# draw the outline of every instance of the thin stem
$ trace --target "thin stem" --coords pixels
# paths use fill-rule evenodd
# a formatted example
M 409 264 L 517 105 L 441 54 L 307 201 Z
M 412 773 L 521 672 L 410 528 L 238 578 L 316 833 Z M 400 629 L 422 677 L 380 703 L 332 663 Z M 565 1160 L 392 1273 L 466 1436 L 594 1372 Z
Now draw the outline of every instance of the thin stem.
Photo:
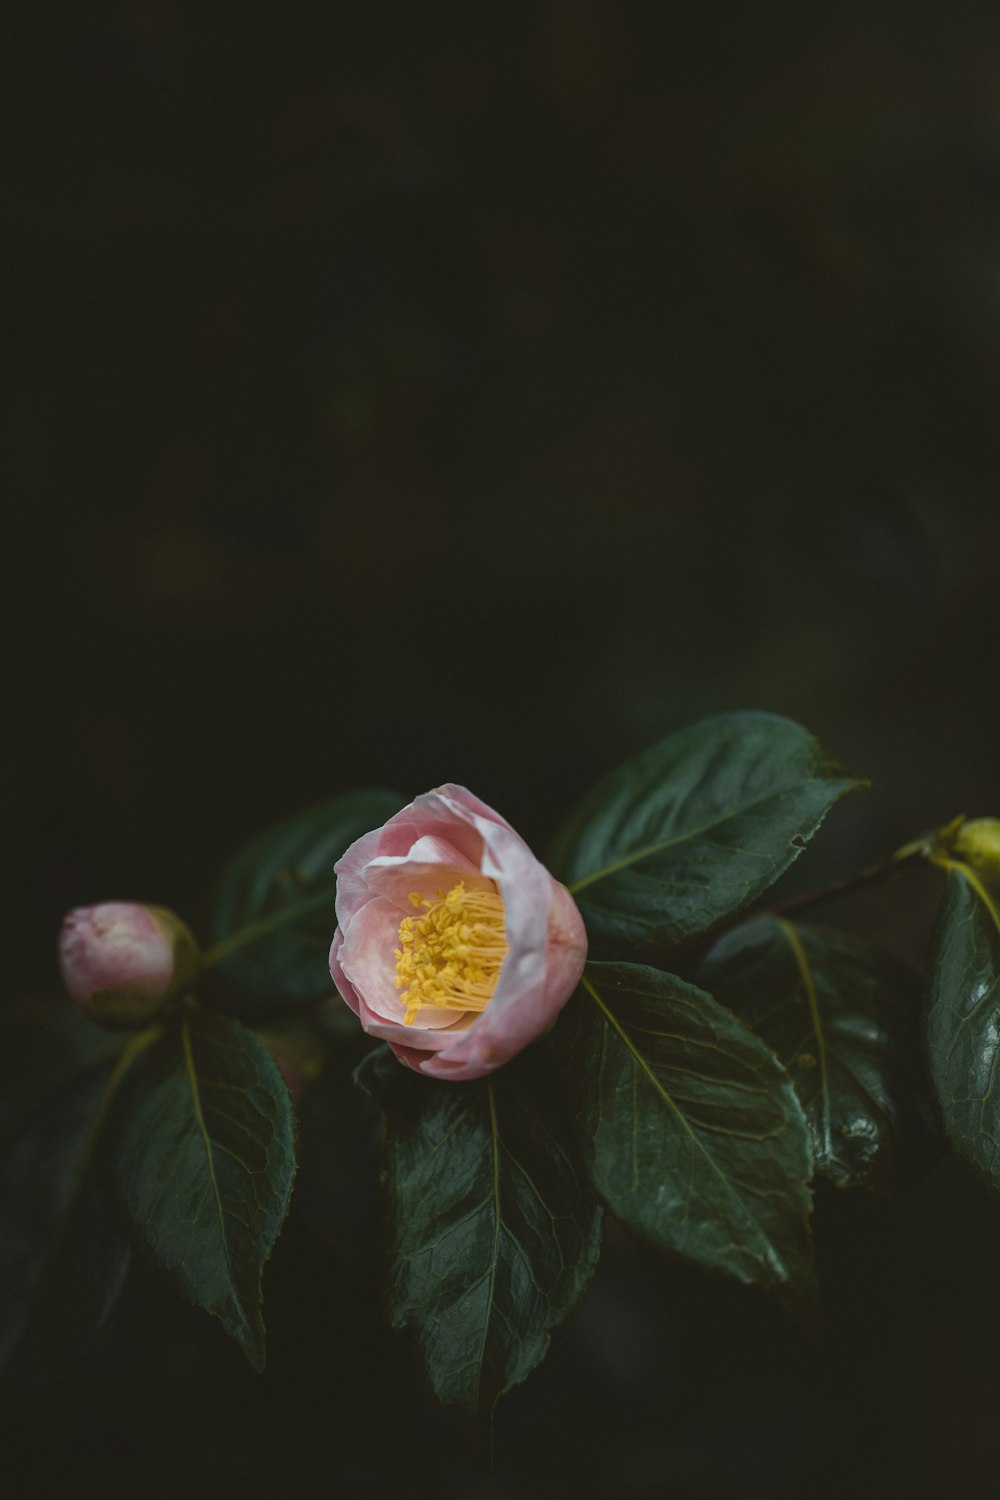
M 130 1038 L 119 1054 L 92 1121 L 78 1172 L 78 1180 L 82 1178 L 89 1166 L 94 1153 L 99 1135 L 126 1073 L 135 1059 L 157 1041 L 162 1036 L 162 1027 L 154 1026 Z
M 88 1130 L 84 1144 L 76 1165 L 72 1187 L 56 1232 L 56 1244 L 60 1245 L 69 1227 L 70 1220 L 82 1193 L 87 1176 L 94 1158 L 100 1136 L 124 1078 L 135 1059 L 156 1042 L 163 1035 L 161 1026 L 154 1026 L 130 1038 L 119 1053 Z
M 887 881 L 904 868 L 926 860 L 929 852 L 929 846 L 926 842 L 915 846 L 907 846 L 904 851 L 872 864 L 856 874 L 817 891 L 807 892 L 790 898 L 769 908 L 770 915 L 782 917 L 838 896 Z
M 324 906 L 332 905 L 332 897 L 328 888 L 281 908 L 277 911 L 242 928 L 203 953 L 201 961 L 202 970 L 211 968 L 240 948 L 255 941 L 282 926 Z

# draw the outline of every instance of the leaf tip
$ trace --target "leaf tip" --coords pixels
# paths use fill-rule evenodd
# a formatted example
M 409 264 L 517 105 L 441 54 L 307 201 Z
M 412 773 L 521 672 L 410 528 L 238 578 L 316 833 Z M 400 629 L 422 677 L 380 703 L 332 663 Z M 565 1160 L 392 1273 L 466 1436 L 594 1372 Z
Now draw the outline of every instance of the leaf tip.
M 263 1323 L 256 1327 L 245 1325 L 242 1329 L 232 1331 L 236 1341 L 256 1374 L 260 1375 L 264 1373 L 266 1366 L 266 1342 Z

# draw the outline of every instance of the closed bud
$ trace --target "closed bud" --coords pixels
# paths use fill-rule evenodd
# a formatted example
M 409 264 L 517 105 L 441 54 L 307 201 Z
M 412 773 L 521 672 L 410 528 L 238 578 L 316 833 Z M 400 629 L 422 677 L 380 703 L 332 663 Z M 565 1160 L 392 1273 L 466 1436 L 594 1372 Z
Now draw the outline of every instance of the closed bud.
M 59 940 L 60 967 L 67 992 L 93 1020 L 112 1028 L 140 1027 L 194 981 L 199 965 L 199 946 L 188 928 L 175 914 L 164 908 L 129 902 L 110 902 L 72 910 L 64 919 Z
M 952 838 L 950 848 L 952 854 L 988 878 L 1000 878 L 1000 820 L 993 818 L 983 818 L 963 822 Z

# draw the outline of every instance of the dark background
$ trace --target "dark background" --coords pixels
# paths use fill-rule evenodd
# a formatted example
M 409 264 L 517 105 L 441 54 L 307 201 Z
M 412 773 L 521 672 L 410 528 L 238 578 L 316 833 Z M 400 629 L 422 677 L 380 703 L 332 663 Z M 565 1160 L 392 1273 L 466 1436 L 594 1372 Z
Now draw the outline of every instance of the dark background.
M 3 54 L 2 332 L 11 378 L 4 404 L 11 579 L 5 589 L 4 950 L 12 999 L 53 993 L 55 933 L 65 908 L 125 896 L 168 903 L 196 922 L 213 874 L 236 845 L 271 819 L 354 784 L 388 784 L 410 795 L 449 778 L 469 784 L 541 849 L 559 814 L 595 776 L 654 737 L 707 712 L 757 706 L 797 717 L 876 787 L 837 810 L 800 880 L 833 878 L 958 812 L 999 814 L 996 572 L 1000 539 L 1000 24 L 995 5 L 665 3 L 559 0 L 494 5 L 199 6 L 149 3 L 25 8 Z M 89 1364 L 14 1404 L 4 1441 L 13 1494 L 231 1495 L 997 1496 L 1000 1211 L 968 1174 L 947 1161 L 892 1203 L 822 1199 L 817 1225 L 832 1331 L 811 1345 L 756 1295 L 663 1262 L 615 1235 L 595 1290 L 541 1372 L 499 1410 L 495 1477 L 483 1477 L 464 1438 L 426 1399 L 404 1348 L 375 1322 L 368 1281 L 293 1219 L 266 1279 L 272 1364 L 258 1382 L 213 1327 L 152 1285 L 131 1286 L 113 1335 Z M 934 897 L 919 883 L 832 912 L 919 961 Z

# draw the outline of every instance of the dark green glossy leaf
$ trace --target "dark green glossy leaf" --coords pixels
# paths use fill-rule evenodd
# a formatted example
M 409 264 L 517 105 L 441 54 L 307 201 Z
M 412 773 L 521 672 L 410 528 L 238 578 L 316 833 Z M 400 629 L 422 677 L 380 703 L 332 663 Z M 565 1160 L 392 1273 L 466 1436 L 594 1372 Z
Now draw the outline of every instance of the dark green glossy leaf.
M 905 966 L 858 939 L 832 929 L 762 916 L 722 936 L 697 973 L 699 982 L 750 1025 L 774 1051 L 789 1072 L 809 1120 L 817 1170 L 838 1185 L 887 1190 L 923 1140 L 925 1129 L 920 1103 L 923 1091 L 919 1063 L 919 984 L 914 974 Z
M 995 1187 L 1000 1188 L 1000 1087 L 996 1084 L 1000 1057 L 1000 919 L 994 897 L 974 872 L 951 862 L 946 893 L 928 968 L 927 1020 L 929 1065 L 948 1137 L 958 1153 L 984 1171 Z
M 28 1328 L 41 1317 L 39 1303 L 59 1298 L 61 1312 L 45 1311 L 48 1324 L 56 1323 L 55 1338 L 70 1344 L 84 1344 L 100 1328 L 117 1299 L 128 1266 L 129 1246 L 103 1205 L 91 1170 L 98 1123 L 119 1079 L 115 1060 L 105 1060 L 64 1079 L 31 1113 L 8 1139 L 0 1164 L 0 1368 L 8 1361 Z M 73 1287 L 72 1301 L 65 1301 L 66 1286 Z
M 341 796 L 281 823 L 258 836 L 228 864 L 219 882 L 210 920 L 211 960 L 243 995 L 252 1014 L 261 1014 L 284 1006 L 315 1001 L 333 991 L 327 959 L 336 924 L 334 864 L 353 841 L 379 827 L 404 804 L 405 799 L 388 791 L 366 790 Z
M 557 1106 L 547 1058 L 536 1049 L 487 1079 L 471 1084 L 438 1083 L 403 1069 L 386 1050 L 371 1055 L 359 1070 L 359 1081 L 373 1094 L 384 1116 L 383 1185 L 388 1216 L 389 1304 L 393 1327 L 414 1329 L 431 1386 L 441 1401 L 472 1413 L 490 1411 L 500 1396 L 525 1377 L 546 1353 L 550 1332 L 579 1302 L 596 1266 L 600 1245 L 601 1212 L 574 1164 L 567 1127 Z
M 837 798 L 863 783 L 835 763 L 805 730 L 787 719 L 764 713 L 736 713 L 705 720 L 670 736 L 629 761 L 602 780 L 580 803 L 555 841 L 549 864 L 578 900 L 594 950 L 610 957 L 650 956 L 670 949 L 748 906 L 789 868 Z
M 294 1173 L 294 1131 L 290 1099 L 274 1061 L 254 1036 L 232 1019 L 197 1009 L 183 1014 L 178 1033 L 156 1050 L 134 1088 L 118 1148 L 117 1175 L 138 1239 L 190 1300 L 218 1317 L 258 1371 L 265 1364 L 260 1274 L 285 1217 Z
M 815 1292 L 808 1225 L 812 1160 L 808 1127 L 790 1079 L 769 1048 L 735 1016 L 702 991 L 675 976 L 641 965 L 598 963 L 587 965 L 580 990 L 560 1017 L 555 1040 L 566 1092 L 581 1130 L 593 1185 L 610 1210 L 627 1225 L 664 1247 L 745 1282 L 755 1282 L 801 1308 L 807 1306 Z

